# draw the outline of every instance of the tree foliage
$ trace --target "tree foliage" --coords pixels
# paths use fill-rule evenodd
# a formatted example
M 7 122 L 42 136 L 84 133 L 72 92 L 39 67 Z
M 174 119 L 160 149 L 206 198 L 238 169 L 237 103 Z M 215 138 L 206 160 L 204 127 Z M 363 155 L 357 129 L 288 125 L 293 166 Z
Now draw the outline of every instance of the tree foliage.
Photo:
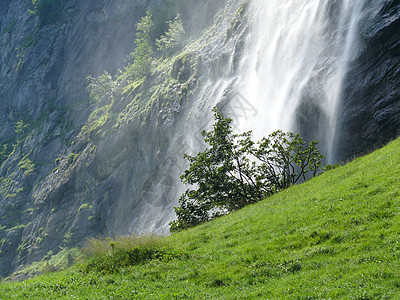
M 144 16 L 137 25 L 136 40 L 135 39 L 136 46 L 135 51 L 131 53 L 130 57 L 134 61 L 125 68 L 126 79 L 131 80 L 136 80 L 148 76 L 151 72 L 152 68 L 153 56 L 153 42 L 151 37 L 154 29 L 154 23 L 152 19 L 152 15 L 150 11 L 148 11 L 145 17 Z
M 119 86 L 117 81 L 113 80 L 112 76 L 108 72 L 104 72 L 103 74 L 95 78 L 91 76 L 87 77 L 88 84 L 87 91 L 89 92 L 90 98 L 94 103 L 98 103 L 105 99 L 112 99 L 117 95 Z
M 269 184 L 271 190 L 275 192 L 286 188 L 298 182 L 299 180 L 306 181 L 307 177 L 315 177 L 320 168 L 324 158 L 317 147 L 318 142 L 312 141 L 308 146 L 299 135 L 289 132 L 276 131 L 260 141 L 257 149 L 252 149 L 251 154 L 255 156 L 261 164 L 258 167 L 258 172 L 262 180 Z
M 246 205 L 261 199 L 265 194 L 261 186 L 257 186 L 257 182 L 254 179 L 252 167 L 247 155 L 247 151 L 254 145 L 250 138 L 250 132 L 237 135 L 232 134 L 231 119 L 226 118 L 216 110 L 213 111 L 217 122 L 214 125 L 214 130 L 209 132 L 203 131 L 202 135 L 211 147 L 195 156 L 185 154 L 185 158 L 190 162 L 190 166 L 181 177 L 183 183 L 197 186 L 197 189 L 189 189 L 180 197 L 180 207 L 174 208 L 178 216 L 178 221 L 172 224 L 172 228 L 190 227 L 209 220 L 223 213 L 238 209 Z
M 307 145 L 299 135 L 277 131 L 255 144 L 251 139 L 251 131 L 239 134 L 232 134 L 231 118 L 226 118 L 214 107 L 214 116 L 216 121 L 211 132 L 203 131 L 202 135 L 209 147 L 195 156 L 185 155 L 190 164 L 181 177 L 182 182 L 191 186 L 179 199 L 179 206 L 174 208 L 178 219 L 170 223 L 171 231 L 192 227 L 222 215 L 226 214 L 263 199 L 268 196 L 290 186 L 301 180 L 316 176 L 324 158 L 317 148 L 318 143 L 314 141 Z
M 161 51 L 166 51 L 171 52 L 177 49 L 181 45 L 185 32 L 180 16 L 181 15 L 177 15 L 174 21 L 169 21 L 167 22 L 168 26 L 168 30 L 158 39 L 156 39 L 156 45 L 158 50 Z
M 154 14 L 155 29 L 154 34 L 156 39 L 165 33 L 168 30 L 170 22 L 178 15 L 182 16 L 183 19 L 182 22 L 185 26 L 189 26 L 192 21 L 193 11 L 201 7 L 204 3 L 203 1 L 193 0 L 164 0 L 159 3 L 161 4 L 153 8 Z

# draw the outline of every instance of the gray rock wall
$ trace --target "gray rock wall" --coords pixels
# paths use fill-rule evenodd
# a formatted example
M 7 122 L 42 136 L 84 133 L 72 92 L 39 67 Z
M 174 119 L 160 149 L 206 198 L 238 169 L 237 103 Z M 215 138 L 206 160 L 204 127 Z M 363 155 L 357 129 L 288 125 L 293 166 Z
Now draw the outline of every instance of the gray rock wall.
M 38 259 L 50 250 L 58 250 L 72 222 L 78 209 L 73 210 L 74 204 L 68 204 L 70 197 L 68 187 L 63 187 L 57 197 L 65 196 L 61 203 L 41 203 L 35 191 L 56 166 L 55 160 L 65 153 L 70 154 L 70 144 L 85 122 L 91 110 L 88 99 L 86 77 L 89 75 L 98 76 L 105 70 L 114 72 L 121 67 L 125 58 L 134 48 L 135 26 L 152 2 L 143 0 L 131 1 L 120 0 L 114 1 L 86 1 L 72 0 L 67 2 L 58 22 L 40 27 L 38 17 L 28 12 L 33 8 L 30 0 L 0 1 L 0 142 L 11 148 L 13 144 L 19 143 L 15 150 L 0 167 L 0 242 L 0 275 L 7 275 L 25 261 Z M 16 134 L 16 123 L 21 120 L 26 127 L 21 135 Z M 62 186 L 62 182 L 53 182 L 55 187 Z M 82 234 L 86 234 L 87 230 L 83 227 Z
M 381 146 L 400 135 L 400 6 L 399 1 L 394 0 L 378 1 L 380 9 L 370 14 L 361 27 L 361 45 L 359 55 L 348 74 L 345 83 L 341 119 L 342 129 L 337 141 L 339 148 L 340 160 L 345 160 L 357 155 L 367 153 Z
M 67 2 L 59 21 L 40 28 L 38 18 L 28 12 L 32 7 L 30 0 L 20 1 L 3 1 L 0 20 L 1 40 L 0 104 L 2 108 L 0 119 L 4 121 L 0 131 L 0 142 L 12 141 L 16 148 L 2 164 L 0 170 L 0 276 L 9 274 L 21 266 L 42 259 L 50 250 L 54 255 L 62 248 L 78 244 L 91 236 L 112 236 L 155 229 L 168 222 L 172 203 L 162 192 L 149 200 L 144 194 L 144 190 L 151 192 L 154 183 L 164 176 L 161 166 L 168 166 L 168 146 L 171 142 L 168 137 L 174 131 L 175 121 L 188 100 L 187 93 L 178 95 L 184 84 L 189 88 L 194 87 L 197 79 L 192 63 L 176 61 L 164 71 L 145 82 L 134 94 L 111 103 L 109 98 L 98 104 L 89 102 L 87 90 L 87 75 L 98 76 L 106 70 L 112 74 L 122 67 L 125 58 L 134 48 L 135 26 L 149 6 L 158 5 L 161 1 L 129 1 L 125 0 L 109 1 L 86 1 L 72 0 Z M 224 0 L 201 2 L 189 30 L 197 31 L 214 20 L 213 16 L 224 4 Z M 151 102 L 144 118 L 129 114 L 129 106 L 138 94 L 147 95 L 145 101 Z M 91 125 L 90 114 L 98 108 L 102 113 L 104 108 L 110 108 L 104 116 L 107 120 L 96 133 L 88 133 Z M 214 47 L 223 47 L 228 18 Z M 128 121 L 116 126 L 117 116 L 124 111 Z M 166 83 L 169 76 L 173 77 L 174 84 L 169 87 Z M 16 130 L 17 124 L 22 119 L 22 130 Z M 213 48 L 209 48 L 204 55 L 209 55 Z M 174 66 L 180 69 L 171 72 Z M 164 93 L 156 92 L 159 87 Z

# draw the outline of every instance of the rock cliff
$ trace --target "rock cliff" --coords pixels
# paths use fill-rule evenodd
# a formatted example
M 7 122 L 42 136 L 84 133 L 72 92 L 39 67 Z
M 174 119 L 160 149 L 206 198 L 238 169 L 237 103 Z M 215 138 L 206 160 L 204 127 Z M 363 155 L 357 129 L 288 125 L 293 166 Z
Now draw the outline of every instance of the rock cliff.
M 31 11 L 33 7 L 30 0 L 2 1 L 0 5 L 0 56 L 1 60 L 0 87 L 1 119 L 0 138 L 1 143 L 0 194 L 0 275 L 10 274 L 19 266 L 42 259 L 48 253 L 54 253 L 83 241 L 90 236 L 107 236 L 154 231 L 165 232 L 172 213 L 171 192 L 176 198 L 176 192 L 160 167 L 169 161 L 167 152 L 176 118 L 188 96 L 188 88 L 193 88 L 197 79 L 194 68 L 197 60 L 191 53 L 174 56 L 169 65 L 162 67 L 132 92 L 116 101 L 106 96 L 99 104 L 89 100 L 87 76 L 97 77 L 106 71 L 113 75 L 126 64 L 125 60 L 135 47 L 136 25 L 150 7 L 155 8 L 160 5 L 160 1 L 67 1 L 56 21 L 44 24 Z M 194 34 L 214 21 L 214 16 L 223 5 L 223 1 L 203 1 L 194 6 L 193 22 L 188 23 L 187 30 Z M 144 107 L 132 109 L 135 100 L 142 95 Z M 217 38 L 221 48 L 225 35 L 223 27 Z M 210 45 L 205 41 L 196 51 Z M 161 181 L 161 190 L 152 195 L 155 184 L 159 191 Z M 230 8 L 230 14 L 236 11 Z
M 361 42 L 357 59 L 353 63 L 347 76 L 344 90 L 341 120 L 342 128 L 338 138 L 339 152 L 339 160 L 345 160 L 354 156 L 366 153 L 383 145 L 399 136 L 400 130 L 400 4 L 394 0 L 380 2 L 381 9 L 374 14 L 370 15 L 361 26 Z
M 4 276 L 27 259 L 28 253 L 35 253 L 35 249 L 48 237 L 50 248 L 56 247 L 66 232 L 64 228 L 70 217 L 74 218 L 72 211 L 73 204 L 66 204 L 66 210 L 62 210 L 61 203 L 54 204 L 61 209 L 59 214 L 52 207 L 53 213 L 45 215 L 49 208 L 37 201 L 35 192 L 45 177 L 52 173 L 57 158 L 68 152 L 71 143 L 86 120 L 91 110 L 87 100 L 88 96 L 86 91 L 87 83 L 85 78 L 89 75 L 97 76 L 105 70 L 112 72 L 121 66 L 127 54 L 133 50 L 137 22 L 145 13 L 152 1 L 68 1 L 64 8 L 58 21 L 39 27 L 39 18 L 30 12 L 33 8 L 30 0 L 12 0 L 0 2 L 0 98 L 1 112 L 0 140 L 3 153 L 0 171 L 0 212 L 1 216 L 0 227 L 0 273 Z M 53 227 L 50 231 L 46 229 L 49 225 Z M 41 251 L 38 257 L 46 251 Z

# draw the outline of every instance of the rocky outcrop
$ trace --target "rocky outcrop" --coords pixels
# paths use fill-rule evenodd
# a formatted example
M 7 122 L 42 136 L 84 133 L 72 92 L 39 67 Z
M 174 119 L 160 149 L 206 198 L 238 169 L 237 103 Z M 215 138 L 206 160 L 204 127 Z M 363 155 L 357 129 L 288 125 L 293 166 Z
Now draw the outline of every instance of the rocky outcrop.
M 379 3 L 380 9 L 371 13 L 361 25 L 361 44 L 359 56 L 352 65 L 345 81 L 341 119 L 342 126 L 338 140 L 339 147 L 338 151 L 340 160 L 345 160 L 353 156 L 366 153 L 381 146 L 400 135 L 400 4 L 395 0 L 388 0 Z

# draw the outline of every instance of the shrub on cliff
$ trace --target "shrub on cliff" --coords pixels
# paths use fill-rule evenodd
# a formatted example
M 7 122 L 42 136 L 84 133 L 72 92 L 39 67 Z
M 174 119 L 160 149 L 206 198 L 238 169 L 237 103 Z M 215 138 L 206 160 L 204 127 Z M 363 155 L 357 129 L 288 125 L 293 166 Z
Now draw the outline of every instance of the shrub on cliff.
M 185 33 L 185 31 L 181 20 L 180 15 L 177 15 L 174 21 L 168 21 L 168 30 L 158 39 L 156 39 L 156 45 L 158 50 L 161 51 L 167 52 L 171 52 L 175 50 L 181 46 L 183 37 Z
M 129 80 L 134 80 L 142 78 L 148 76 L 151 72 L 153 60 L 153 42 L 151 36 L 154 29 L 154 23 L 152 19 L 152 15 L 150 11 L 148 11 L 145 17 L 144 16 L 137 25 L 136 40 L 135 38 L 136 47 L 134 51 L 130 55 L 133 62 L 125 68 L 125 78 Z

